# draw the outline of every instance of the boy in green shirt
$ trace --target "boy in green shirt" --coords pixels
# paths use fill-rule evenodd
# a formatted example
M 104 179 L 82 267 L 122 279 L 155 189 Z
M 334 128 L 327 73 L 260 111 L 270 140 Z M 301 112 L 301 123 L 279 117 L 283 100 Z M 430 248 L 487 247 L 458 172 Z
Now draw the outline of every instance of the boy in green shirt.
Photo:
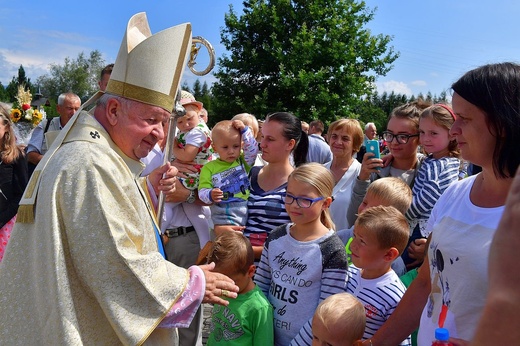
M 230 299 L 228 307 L 215 305 L 212 314 L 210 324 L 210 335 L 207 342 L 207 346 L 218 345 L 272 345 L 274 341 L 273 322 L 273 308 L 265 296 L 252 280 L 255 270 L 253 249 L 249 241 L 241 232 L 227 231 L 216 238 L 208 257 L 208 263 L 215 262 L 215 271 L 226 275 L 232 279 L 239 288 L 237 299 Z M 223 290 L 222 295 L 226 296 L 227 292 Z

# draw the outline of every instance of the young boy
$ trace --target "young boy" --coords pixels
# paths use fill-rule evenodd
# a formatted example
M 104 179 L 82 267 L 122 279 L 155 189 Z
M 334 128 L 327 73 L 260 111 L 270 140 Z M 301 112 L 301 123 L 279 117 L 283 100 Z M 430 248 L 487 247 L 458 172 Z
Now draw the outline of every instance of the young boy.
M 328 297 L 317 306 L 312 322 L 313 346 L 339 345 L 352 346 L 354 342 L 361 339 L 364 333 L 366 320 L 364 307 L 358 299 L 349 293 L 338 293 Z
M 212 145 L 215 152 L 220 156 L 202 167 L 199 184 L 199 199 L 208 204 L 214 203 L 210 206 L 215 235 L 221 234 L 221 226 L 226 225 L 245 226 L 247 219 L 247 201 L 249 194 L 249 182 L 248 173 L 256 158 L 258 147 L 252 132 L 241 120 L 224 120 L 215 125 L 211 134 L 213 141 Z M 243 141 L 243 154 L 241 151 Z
M 273 345 L 274 340 L 273 321 L 273 308 L 265 296 L 252 280 L 255 270 L 253 249 L 248 239 L 240 232 L 228 231 L 217 237 L 208 257 L 208 263 L 215 262 L 215 271 L 226 275 L 232 279 L 239 288 L 238 297 L 234 299 L 230 299 L 227 307 L 218 305 L 214 305 L 210 324 L 210 334 L 207 342 L 207 346 L 218 345 Z
M 358 217 L 354 226 L 354 238 L 350 245 L 352 264 L 348 269 L 347 292 L 357 297 L 365 307 L 366 315 L 366 326 L 363 338 L 369 340 L 394 311 L 406 289 L 395 272 L 391 268 L 392 263 L 407 246 L 409 235 L 409 225 L 404 215 L 394 207 L 375 206 L 365 209 Z M 411 345 L 410 336 L 399 345 Z
M 412 192 L 410 188 L 405 182 L 398 178 L 390 177 L 386 177 L 374 181 L 369 187 L 363 200 L 358 209 L 358 214 L 360 214 L 367 208 L 375 206 L 393 206 L 404 215 L 410 206 L 412 201 Z M 350 244 L 353 239 L 353 231 L 354 227 L 337 231 L 337 234 L 344 243 L 347 254 L 347 260 L 349 264 L 352 263 L 351 259 Z M 392 264 L 392 269 L 400 276 L 406 273 L 406 268 L 401 257 L 398 257 Z

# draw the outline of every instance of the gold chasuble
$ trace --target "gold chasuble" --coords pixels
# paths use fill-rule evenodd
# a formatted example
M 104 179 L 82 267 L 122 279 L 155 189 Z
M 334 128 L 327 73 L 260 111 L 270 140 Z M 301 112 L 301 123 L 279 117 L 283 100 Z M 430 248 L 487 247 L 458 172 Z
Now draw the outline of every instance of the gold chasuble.
M 138 345 L 142 344 L 173 345 L 176 341 L 176 329 L 155 329 L 183 291 L 189 279 L 187 270 L 180 268 L 165 260 L 159 252 L 153 226 L 150 206 L 146 200 L 139 175 L 143 168 L 142 164 L 125 156 L 111 140 L 108 134 L 95 118 L 82 111 L 54 155 L 50 158 L 41 174 L 32 223 L 17 223 L 12 233 L 6 254 L 0 266 L 0 345 Z

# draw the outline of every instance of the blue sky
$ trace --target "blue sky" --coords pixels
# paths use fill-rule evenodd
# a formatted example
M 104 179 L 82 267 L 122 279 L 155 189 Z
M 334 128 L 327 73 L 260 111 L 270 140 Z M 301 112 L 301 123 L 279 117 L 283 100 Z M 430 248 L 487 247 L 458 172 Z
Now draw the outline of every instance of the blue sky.
M 367 25 L 374 34 L 384 34 L 393 36 L 392 45 L 401 55 L 388 75 L 377 80 L 378 90 L 416 95 L 430 91 L 435 94 L 448 90 L 451 84 L 466 71 L 486 63 L 504 61 L 520 62 L 520 2 L 513 0 L 425 0 L 366 0 L 368 8 L 377 8 L 374 20 Z M 95 49 L 101 51 L 107 63 L 115 60 L 128 19 L 137 12 L 146 12 L 153 33 L 182 22 L 192 22 L 193 36 L 203 36 L 213 44 L 218 58 L 226 52 L 220 42 L 220 29 L 224 24 L 224 15 L 232 4 L 236 12 L 241 13 L 243 1 L 233 0 L 200 0 L 180 1 L 176 0 L 124 1 L 70 1 L 0 0 L 0 81 L 5 87 L 16 73 L 21 63 L 32 81 L 47 72 L 50 63 L 63 64 L 65 57 L 76 58 L 79 52 L 88 53 Z M 184 79 L 191 85 L 197 77 L 186 69 Z M 215 81 L 211 75 L 200 80 Z

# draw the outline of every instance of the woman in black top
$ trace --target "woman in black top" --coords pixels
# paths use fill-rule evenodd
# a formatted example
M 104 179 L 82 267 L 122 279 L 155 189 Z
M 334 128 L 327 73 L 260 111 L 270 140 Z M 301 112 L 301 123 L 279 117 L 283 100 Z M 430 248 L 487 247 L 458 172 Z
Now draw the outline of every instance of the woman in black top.
M 28 178 L 27 173 L 27 163 L 24 155 L 17 145 L 12 122 L 9 115 L 9 107 L 0 103 L 0 262 L 3 257 L 5 248 L 15 221 L 19 203 L 21 199 L 26 186 Z

